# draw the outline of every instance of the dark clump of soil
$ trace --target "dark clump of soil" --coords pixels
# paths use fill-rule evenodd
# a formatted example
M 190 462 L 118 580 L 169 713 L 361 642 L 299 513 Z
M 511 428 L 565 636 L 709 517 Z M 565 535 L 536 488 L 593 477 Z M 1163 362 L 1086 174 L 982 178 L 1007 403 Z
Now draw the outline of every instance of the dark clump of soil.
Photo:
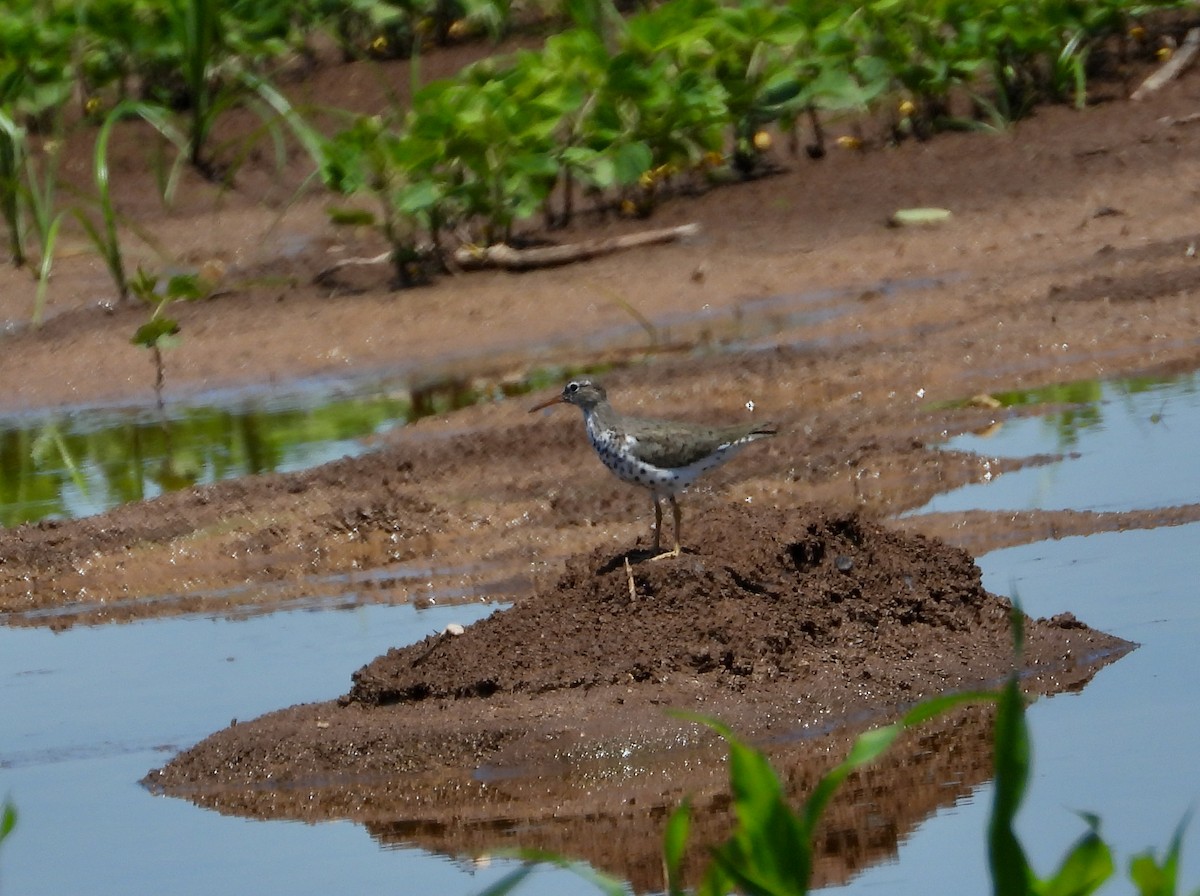
M 712 509 L 687 531 L 698 550 L 658 562 L 641 557 L 626 570 L 623 556 L 600 550 L 572 560 L 557 585 L 481 622 L 457 638 L 442 634 L 388 653 L 357 672 L 347 700 L 370 705 L 444 698 L 489 697 L 499 692 L 544 694 L 565 689 L 655 684 L 683 675 L 723 691 L 804 684 L 804 700 L 837 704 L 844 689 L 865 683 L 888 701 L 1002 673 L 1011 654 L 1007 604 L 985 593 L 971 557 L 940 542 L 897 534 L 852 514 L 826 515 L 814 510 L 795 512 L 724 505 Z
M 446 632 L 386 653 L 354 674 L 352 690 L 338 701 L 291 708 L 217 732 L 146 778 L 155 790 L 188 795 L 216 808 L 253 814 L 362 815 L 364 807 L 334 790 L 358 775 L 378 779 L 407 774 L 426 781 L 482 766 L 524 768 L 593 755 L 615 744 L 653 752 L 679 742 L 695 743 L 695 724 L 666 714 L 669 707 L 717 715 L 751 738 L 810 733 L 881 715 L 931 694 L 995 683 L 1013 668 L 1009 602 L 985 592 L 970 555 L 934 539 L 898 533 L 855 513 L 803 507 L 793 511 L 699 501 L 683 532 L 689 549 L 680 558 L 652 561 L 647 553 L 599 551 L 572 559 L 559 581 L 455 635 Z M 1065 617 L 1026 622 L 1022 666 L 1045 692 L 1078 685 L 1083 667 L 1096 667 L 1131 646 Z M 303 786 L 303 801 L 279 796 L 289 784 Z

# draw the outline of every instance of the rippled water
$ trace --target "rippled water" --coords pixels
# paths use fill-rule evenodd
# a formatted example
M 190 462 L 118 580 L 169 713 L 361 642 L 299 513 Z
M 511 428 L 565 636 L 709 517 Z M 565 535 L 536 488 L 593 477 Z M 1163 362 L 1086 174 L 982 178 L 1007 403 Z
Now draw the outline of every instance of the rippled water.
M 0 851 L 0 876 L 8 892 L 26 894 L 206 893 L 252 889 L 259 893 L 400 892 L 474 894 L 511 867 L 500 861 L 484 867 L 407 848 L 383 848 L 357 824 L 244 821 L 148 794 L 136 783 L 149 769 L 227 722 L 298 702 L 328 699 L 347 690 L 350 672 L 391 646 L 411 642 L 452 622 L 468 623 L 492 610 L 486 604 L 418 609 L 369 605 L 350 610 L 311 608 L 234 621 L 199 616 L 63 632 L 0 628 L 0 795 L 10 795 L 21 812 L 18 829 Z M 1082 692 L 1040 701 L 1029 710 L 1034 756 L 1033 777 L 1018 826 L 1036 869 L 1046 873 L 1084 828 L 1073 810 L 1097 812 L 1124 881 L 1130 855 L 1150 846 L 1162 849 L 1184 812 L 1200 803 L 1200 777 L 1194 769 L 1200 726 L 1195 697 L 1200 637 L 1200 523 L 1172 528 L 1101 534 L 999 550 L 978 558 L 989 590 L 1018 596 L 1028 612 L 1041 617 L 1068 611 L 1096 627 L 1141 643 L 1140 648 L 1103 671 Z M 1006 423 L 993 438 L 963 437 L 950 446 L 995 456 L 1065 452 L 1065 459 L 937 498 L 929 509 L 1061 507 L 1146 508 L 1200 500 L 1200 466 L 1195 462 L 1200 399 L 1193 380 L 1146 386 L 1102 385 L 1093 404 Z M 927 820 L 901 845 L 898 857 L 866 870 L 842 889 L 865 894 L 987 893 L 985 831 L 991 788 L 985 785 Z M 517 892 L 534 894 L 595 892 L 566 871 L 543 871 Z M 1200 876 L 1200 827 L 1194 824 L 1185 841 L 1183 880 L 1192 887 Z

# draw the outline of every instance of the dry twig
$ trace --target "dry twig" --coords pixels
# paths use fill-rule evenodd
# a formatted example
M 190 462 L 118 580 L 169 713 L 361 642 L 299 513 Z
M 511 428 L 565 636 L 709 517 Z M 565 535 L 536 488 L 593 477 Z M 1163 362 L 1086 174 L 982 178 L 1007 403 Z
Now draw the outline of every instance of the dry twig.
M 1183 43 L 1172 55 L 1170 59 L 1144 81 L 1131 95 L 1131 100 L 1140 101 L 1177 77 L 1193 62 L 1200 50 L 1200 28 L 1192 28 L 1188 32 Z
M 692 223 L 669 228 L 644 231 L 613 237 L 590 240 L 566 245 L 517 249 L 503 243 L 482 247 L 461 247 L 454 252 L 454 260 L 464 270 L 491 267 L 513 270 L 528 270 L 562 265 L 594 258 L 637 247 L 671 242 L 696 235 L 699 231 L 699 225 Z

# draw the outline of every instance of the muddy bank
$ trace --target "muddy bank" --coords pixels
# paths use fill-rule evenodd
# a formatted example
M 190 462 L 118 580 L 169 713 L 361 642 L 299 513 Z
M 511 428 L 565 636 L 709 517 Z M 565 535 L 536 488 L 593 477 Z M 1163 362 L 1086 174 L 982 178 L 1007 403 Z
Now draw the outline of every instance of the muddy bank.
M 560 580 L 457 634 L 445 632 L 380 656 L 353 674 L 352 688 L 338 701 L 292 707 L 218 731 L 146 777 L 149 788 L 239 815 L 317 819 L 345 816 L 370 823 L 379 836 L 465 853 L 505 843 L 506 831 L 556 818 L 608 816 L 614 825 L 631 815 L 658 826 L 662 811 L 685 793 L 702 793 L 709 825 L 721 825 L 722 753 L 709 731 L 668 713 L 679 708 L 721 718 L 751 738 L 775 744 L 799 770 L 788 781 L 797 790 L 838 759 L 854 731 L 929 695 L 995 683 L 1013 667 L 1008 600 L 986 593 L 970 555 L 934 539 L 903 534 L 857 514 L 806 506 L 786 510 L 725 503 L 694 519 L 684 557 L 658 562 L 633 554 L 602 549 L 570 559 Z M 1134 646 L 1066 616 L 1026 622 L 1024 667 L 1031 691 L 1046 693 L 1081 686 L 1097 668 Z M 915 774 L 913 762 L 959 762 L 928 748 L 918 735 L 878 775 Z M 547 843 L 627 875 L 651 873 L 631 867 L 654 852 L 654 843 L 620 863 L 581 844 Z M 976 714 L 970 765 L 969 782 L 987 778 L 986 726 Z M 919 820 L 922 810 L 893 808 L 892 834 Z M 925 736 L 946 739 L 966 722 L 946 720 Z M 571 827 L 554 822 L 546 836 L 569 839 Z M 860 805 L 839 823 L 856 827 Z M 579 837 L 595 839 L 595 828 L 579 824 Z
M 701 239 L 554 270 L 445 278 L 429 289 L 393 294 L 382 283 L 332 297 L 309 276 L 329 263 L 324 205 L 312 196 L 296 204 L 283 222 L 250 191 L 161 210 L 151 179 L 123 178 L 121 193 L 172 246 L 183 233 L 195 258 L 246 256 L 246 270 L 219 299 L 178 309 L 185 339 L 168 357 L 168 402 L 221 386 L 269 385 L 305 376 L 351 377 L 386 371 L 502 379 L 540 365 L 621 362 L 605 378 L 615 405 L 626 412 L 718 422 L 735 421 L 747 401 L 787 428 L 776 440 L 708 478 L 688 498 L 689 513 L 730 500 L 788 508 L 813 500 L 890 517 L 921 505 L 934 494 L 1020 465 L 929 449 L 955 433 L 1003 424 L 1013 411 L 951 406 L 975 395 L 1079 379 L 1186 373 L 1199 367 L 1195 197 L 1178 187 L 1200 179 L 1200 130 L 1191 118 L 1200 91 L 1194 72 L 1146 102 L 1043 109 L 1004 135 L 956 134 L 865 153 L 833 153 L 820 163 L 786 159 L 779 175 L 665 203 L 652 224 L 701 223 Z M 294 475 L 252 477 L 125 507 L 91 520 L 52 522 L 0 532 L 0 624 L 61 626 L 125 621 L 187 612 L 266 611 L 355 589 L 356 599 L 389 602 L 471 593 L 518 599 L 538 580 L 554 578 L 571 555 L 600 547 L 618 551 L 645 537 L 650 517 L 644 494 L 615 482 L 597 463 L 572 415 L 530 419 L 529 400 L 509 399 L 432 417 L 391 435 L 369 456 Z M 92 308 L 105 280 L 94 260 L 75 256 L 56 262 L 52 318 L 42 331 L 15 330 L 3 339 L 0 404 L 11 410 L 79 402 L 152 400 L 152 365 L 129 338 L 145 311 Z M 1023 540 L 1183 521 L 1156 511 L 1118 515 L 1012 514 L 903 521 L 906 528 L 942 536 L 976 554 Z M 953 221 L 939 228 L 885 228 L 896 208 L 921 205 L 951 208 Z M 32 288 L 26 273 L 0 268 L 0 316 L 16 321 Z M 587 239 L 646 224 L 584 217 L 562 240 Z M 128 141 L 122 170 L 141 171 L 137 142 Z M 284 257 L 267 230 L 306 248 Z M 286 272 L 288 285 L 264 285 L 264 270 Z M 364 570 L 381 573 L 368 587 L 355 580 Z M 370 255 L 379 246 L 341 247 Z

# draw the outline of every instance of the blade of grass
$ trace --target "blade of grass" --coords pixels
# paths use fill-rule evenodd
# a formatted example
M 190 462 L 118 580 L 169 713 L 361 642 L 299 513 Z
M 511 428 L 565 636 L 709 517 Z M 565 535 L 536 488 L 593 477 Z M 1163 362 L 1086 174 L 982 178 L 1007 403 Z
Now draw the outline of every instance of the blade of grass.
M 15 806 L 10 800 L 6 798 L 4 805 L 2 814 L 0 814 L 0 844 L 12 833 L 15 828 L 17 821 L 17 811 Z
M 1030 766 L 1030 746 L 1024 711 L 1024 701 L 1015 670 L 1009 677 L 999 696 L 994 738 L 994 799 L 987 832 L 989 862 L 995 896 L 1024 896 L 1032 892 L 1035 877 L 1013 827 L 1016 814 L 1023 799 L 1028 782 Z M 1024 617 L 1014 596 L 1010 616 L 1015 658 L 1019 663 L 1024 641 Z
M 319 169 L 324 167 L 325 161 L 324 138 L 305 121 L 286 97 L 262 77 L 249 72 L 242 72 L 239 78 L 285 122 Z
M 1084 835 L 1073 845 L 1052 877 L 1039 882 L 1036 887 L 1039 896 L 1087 896 L 1097 889 L 1111 877 L 1114 867 L 1111 850 L 1099 836 L 1100 818 L 1092 813 L 1080 813 L 1088 828 Z
M 855 741 L 846 759 L 820 779 L 799 814 L 786 804 L 783 788 L 764 754 L 740 741 L 727 726 L 710 718 L 686 712 L 676 714 L 709 727 L 726 739 L 730 749 L 730 779 L 738 825 L 730 840 L 713 850 L 713 863 L 702 889 L 705 893 L 721 891 L 720 876 L 749 894 L 802 894 L 808 891 L 812 867 L 812 843 L 816 828 L 835 791 L 851 773 L 877 759 L 903 731 L 965 704 L 996 699 L 993 693 L 972 691 L 935 697 L 912 708 L 896 723 L 862 733 Z
M 129 298 L 130 289 L 118 228 L 118 215 L 113 202 L 108 162 L 109 146 L 114 127 L 119 121 L 131 117 L 138 117 L 150 124 L 161 135 L 169 140 L 182 150 L 184 146 L 183 138 L 176 130 L 164 110 L 156 105 L 135 101 L 126 101 L 117 105 L 106 117 L 98 133 L 93 156 L 93 173 L 101 222 L 99 227 L 81 209 L 75 208 L 74 212 L 104 261 L 118 293 L 118 299 L 123 302 Z M 173 176 L 168 182 L 168 189 L 173 190 Z
M 1185 815 L 1176 828 L 1161 863 L 1149 849 L 1133 857 L 1130 863 L 1129 875 L 1132 881 L 1137 885 L 1140 896 L 1174 896 L 1178 891 L 1178 869 L 1183 836 L 1191 817 L 1191 810 Z
M 26 138 L 24 129 L 19 127 L 4 111 L 0 109 L 0 214 L 8 227 L 10 259 L 14 267 L 22 267 L 26 260 L 25 237 L 25 225 L 21 199 L 20 180 L 25 152 Z
M 498 858 L 512 858 L 519 859 L 526 863 L 483 891 L 477 896 L 505 896 L 524 880 L 540 865 L 551 865 L 571 872 L 609 896 L 628 896 L 628 891 L 623 881 L 598 871 L 585 862 L 570 859 L 549 851 L 530 849 L 506 850 L 492 854 Z
M 682 876 L 682 862 L 690 829 L 690 803 L 686 798 L 670 815 L 664 834 L 663 851 L 664 878 L 669 896 L 682 896 L 685 891 Z
M 56 247 L 58 235 L 64 213 L 60 212 L 54 216 L 43 238 L 42 253 L 38 269 L 38 280 L 31 322 L 33 327 L 39 328 L 42 324 L 49 282 L 53 265 L 54 252 Z

